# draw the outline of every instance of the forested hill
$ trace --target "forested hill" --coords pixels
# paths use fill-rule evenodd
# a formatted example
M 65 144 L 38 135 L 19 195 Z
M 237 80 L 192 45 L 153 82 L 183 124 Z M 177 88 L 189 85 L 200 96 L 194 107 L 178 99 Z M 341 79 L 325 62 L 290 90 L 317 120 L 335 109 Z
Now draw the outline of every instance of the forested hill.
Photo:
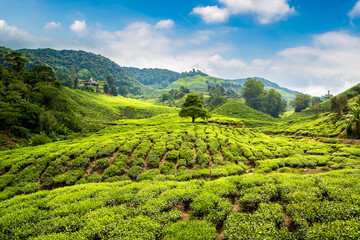
M 21 49 L 17 51 L 24 55 L 29 61 L 27 65 L 27 70 L 33 69 L 37 64 L 42 63 L 47 65 L 52 68 L 56 72 L 67 73 L 68 75 L 75 74 L 80 78 L 86 80 L 92 77 L 99 81 L 104 81 L 110 74 L 115 80 L 115 85 L 119 86 L 122 85 L 128 86 L 129 90 L 136 88 L 133 92 L 139 94 L 144 93 L 147 88 L 136 80 L 128 76 L 124 70 L 124 69 L 114 62 L 107 58 L 90 52 L 70 50 L 56 50 L 47 48 L 45 49 Z M 4 66 L 8 65 L 4 58 L 11 50 L 4 47 L 0 47 L 0 63 Z
M 127 74 L 131 77 L 137 80 L 143 84 L 151 87 L 154 89 L 161 89 L 165 88 L 170 84 L 181 78 L 194 76 L 197 75 L 206 76 L 208 75 L 198 70 L 197 71 L 193 70 L 189 72 L 180 73 L 173 71 L 165 69 L 151 68 L 145 68 L 143 69 L 131 67 L 124 67 Z
M 287 100 L 292 100 L 296 97 L 294 96 L 300 93 L 300 92 L 288 89 L 288 88 L 281 87 L 277 84 L 273 82 L 263 78 L 256 77 L 252 77 L 252 79 L 254 79 L 260 81 L 264 84 L 266 89 L 272 88 L 281 93 L 282 96 Z M 248 79 L 234 79 L 232 81 L 242 86 Z

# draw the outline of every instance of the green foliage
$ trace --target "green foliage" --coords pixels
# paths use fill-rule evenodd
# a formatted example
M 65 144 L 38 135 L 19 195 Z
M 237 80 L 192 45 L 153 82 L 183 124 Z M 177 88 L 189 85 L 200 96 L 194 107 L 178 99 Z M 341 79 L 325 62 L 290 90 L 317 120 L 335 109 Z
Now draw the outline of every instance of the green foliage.
M 283 229 L 278 229 L 284 221 L 283 219 L 281 206 L 274 204 L 263 204 L 254 214 L 238 213 L 231 214 L 227 219 L 225 223 L 224 232 L 225 232 L 224 237 L 226 239 L 290 239 L 290 234 Z
M 125 70 L 129 76 L 135 79 L 136 79 L 145 85 L 150 85 L 152 88 L 157 89 L 162 89 L 169 85 L 171 83 L 181 78 L 185 77 L 198 75 L 207 76 L 206 74 L 201 72 L 198 69 L 197 71 L 193 70 L 194 71 L 180 73 L 164 69 L 142 69 L 130 67 L 125 67 Z
M 242 90 L 242 95 L 245 99 L 245 103 L 250 107 L 257 110 L 261 110 L 262 108 L 261 104 L 259 101 L 260 96 L 264 93 L 264 84 L 261 83 L 261 81 L 258 81 L 254 79 L 248 79 L 244 84 L 244 86 Z
M 12 52 L 6 57 L 11 64 L 6 70 L 2 71 L 2 79 L 0 82 L 0 131 L 6 131 L 11 133 L 20 138 L 26 138 L 34 145 L 43 144 L 52 141 L 45 135 L 51 135 L 55 140 L 58 135 L 67 135 L 73 132 L 78 132 L 82 128 L 76 106 L 66 94 L 64 89 L 58 81 L 55 81 L 55 76 L 53 70 L 49 67 L 40 65 L 36 65 L 31 71 L 24 71 L 26 62 L 25 58 L 17 52 Z M 30 136 L 33 134 L 38 134 L 43 131 L 43 135 L 38 135 Z
M 342 95 L 338 97 L 336 96 L 331 98 L 330 101 L 330 110 L 337 113 L 339 115 L 340 115 L 344 112 L 347 111 L 347 107 L 348 99 L 343 95 Z
M 300 112 L 310 106 L 311 98 L 311 96 L 305 94 L 299 93 L 301 94 L 297 94 L 295 98 L 290 104 L 294 106 L 295 110 L 295 112 Z
M 180 118 L 181 117 L 190 117 L 192 118 L 192 122 L 195 122 L 195 119 L 198 118 L 206 119 L 211 118 L 211 114 L 203 107 L 203 102 L 199 97 L 198 95 L 194 94 L 188 94 L 186 99 L 179 113 Z
M 244 86 L 242 90 L 242 94 L 245 99 L 245 103 L 252 108 L 261 111 L 270 115 L 274 117 L 277 117 L 285 111 L 287 103 L 282 97 L 281 94 L 273 89 L 271 89 L 268 91 L 264 89 L 264 84 L 260 81 L 253 79 L 248 79 L 244 84 Z
M 144 86 L 141 83 L 127 75 L 126 71 L 114 62 L 102 56 L 84 51 L 65 50 L 41 49 L 23 49 L 18 51 L 28 58 L 30 62 L 27 67 L 31 68 L 38 60 L 54 69 L 54 71 L 72 75 L 78 75 L 79 78 L 86 80 L 90 79 L 91 76 L 98 81 L 105 81 L 109 75 L 114 79 L 114 85 L 118 86 L 126 86 L 129 92 L 134 95 L 140 95 L 149 90 Z M 112 87 L 110 83 L 109 88 Z
M 208 240 L 213 239 L 213 240 L 217 239 L 216 229 L 209 223 L 205 221 L 194 220 L 192 221 L 174 223 L 163 230 L 164 239 L 171 240 L 179 239 L 190 240 Z

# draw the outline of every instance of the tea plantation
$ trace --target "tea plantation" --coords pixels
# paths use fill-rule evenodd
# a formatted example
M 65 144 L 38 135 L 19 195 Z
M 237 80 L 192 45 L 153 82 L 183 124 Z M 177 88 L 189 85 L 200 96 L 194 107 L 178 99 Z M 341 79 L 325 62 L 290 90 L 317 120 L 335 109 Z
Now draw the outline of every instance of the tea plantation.
M 218 109 L 210 120 L 191 123 L 191 119 L 180 119 L 175 108 L 160 107 L 139 101 L 116 97 L 113 103 L 104 105 L 104 112 L 92 115 L 91 105 L 98 110 L 104 96 L 70 90 L 73 101 L 87 103 L 79 106 L 86 114 L 85 120 L 112 123 L 101 130 L 88 136 L 36 146 L 0 152 L 0 239 L 360 239 L 360 147 L 334 138 L 344 131 L 347 119 L 336 119 L 330 114 L 280 120 L 266 116 L 262 118 L 260 113 L 252 114 L 248 108 L 240 103 L 229 103 Z M 138 110 L 135 119 L 120 119 L 122 115 L 110 117 L 128 106 Z

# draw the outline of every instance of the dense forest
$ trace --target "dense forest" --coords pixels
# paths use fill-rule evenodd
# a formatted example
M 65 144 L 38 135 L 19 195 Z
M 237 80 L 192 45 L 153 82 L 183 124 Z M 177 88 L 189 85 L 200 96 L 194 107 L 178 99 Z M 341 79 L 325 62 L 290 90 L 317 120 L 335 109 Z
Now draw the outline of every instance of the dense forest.
M 34 68 L 34 66 L 41 64 L 51 67 L 60 81 L 62 81 L 65 86 L 72 87 L 77 87 L 74 83 L 74 78 L 82 79 L 86 81 L 93 77 L 97 81 L 106 81 L 108 76 L 112 76 L 115 80 L 114 84 L 118 87 L 126 88 L 128 92 L 134 95 L 141 95 L 148 91 L 148 88 L 126 74 L 125 70 L 112 61 L 100 55 L 95 54 L 83 51 L 65 50 L 41 49 L 21 49 L 16 51 L 25 56 L 28 60 L 26 67 L 26 70 L 30 70 Z M 11 50 L 0 46 L 0 63 L 6 67 L 10 64 L 5 60 L 5 56 L 11 52 Z
M 51 136 L 55 139 L 59 135 L 68 135 L 73 132 L 77 132 L 81 130 L 81 119 L 77 112 L 76 107 L 74 103 L 65 92 L 60 82 L 56 80 L 54 72 L 51 68 L 43 65 L 36 65 L 32 70 L 26 71 L 27 60 L 24 56 L 17 52 L 12 52 L 5 56 L 7 63 L 7 67 L 0 66 L 0 117 L 0 124 L 2 133 L 8 135 L 14 135 L 21 138 L 29 140 L 34 145 L 50 141 L 47 136 Z M 31 139 L 31 133 L 44 133 L 41 135 L 36 135 Z

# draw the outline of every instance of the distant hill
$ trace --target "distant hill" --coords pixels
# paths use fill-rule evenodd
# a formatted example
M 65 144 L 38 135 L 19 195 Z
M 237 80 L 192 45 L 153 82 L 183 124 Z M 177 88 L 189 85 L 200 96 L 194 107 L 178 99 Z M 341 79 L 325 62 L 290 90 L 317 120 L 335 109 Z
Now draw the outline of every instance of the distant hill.
M 170 84 L 167 88 L 169 89 L 180 88 L 180 86 L 185 86 L 191 89 L 195 90 L 195 89 L 199 90 L 206 89 L 207 92 L 208 85 L 209 86 L 213 86 L 218 85 L 222 86 L 227 89 L 231 89 L 235 90 L 239 92 L 241 87 L 240 85 L 229 80 L 224 80 L 224 79 L 207 76 L 196 75 L 194 76 L 181 78 L 174 82 Z
M 206 76 L 208 75 L 198 70 L 196 72 L 195 70 L 188 72 L 179 73 L 171 70 L 154 68 L 146 68 L 142 69 L 131 67 L 123 67 L 127 74 L 131 77 L 137 80 L 143 84 L 148 86 L 154 89 L 164 89 L 170 84 L 181 78 L 194 76 L 197 75 Z
M 294 99 L 296 97 L 294 96 L 298 94 L 301 92 L 291 90 L 287 88 L 281 87 L 277 84 L 266 79 L 257 77 L 255 77 L 251 78 L 260 81 L 265 85 L 265 89 L 267 89 L 267 90 L 272 88 L 279 92 L 285 100 L 290 101 Z M 242 86 L 248 80 L 246 79 L 237 79 L 233 80 L 230 80 Z
M 30 62 L 27 66 L 28 69 L 32 69 L 36 64 L 42 63 L 47 65 L 54 69 L 54 71 L 68 74 L 75 73 L 81 78 L 86 79 L 94 78 L 98 81 L 102 81 L 106 80 L 106 77 L 110 75 L 115 79 L 115 85 L 119 86 L 121 85 L 125 85 L 130 89 L 128 90 L 136 95 L 142 94 L 149 89 L 138 81 L 128 76 L 124 69 L 114 62 L 107 58 L 90 52 L 70 50 L 56 50 L 47 48 L 45 49 L 25 49 L 15 50 L 26 56 L 26 57 Z M 12 50 L 1 46 L 0 48 L 0 64 L 7 65 L 7 64 L 4 60 L 4 56 Z

